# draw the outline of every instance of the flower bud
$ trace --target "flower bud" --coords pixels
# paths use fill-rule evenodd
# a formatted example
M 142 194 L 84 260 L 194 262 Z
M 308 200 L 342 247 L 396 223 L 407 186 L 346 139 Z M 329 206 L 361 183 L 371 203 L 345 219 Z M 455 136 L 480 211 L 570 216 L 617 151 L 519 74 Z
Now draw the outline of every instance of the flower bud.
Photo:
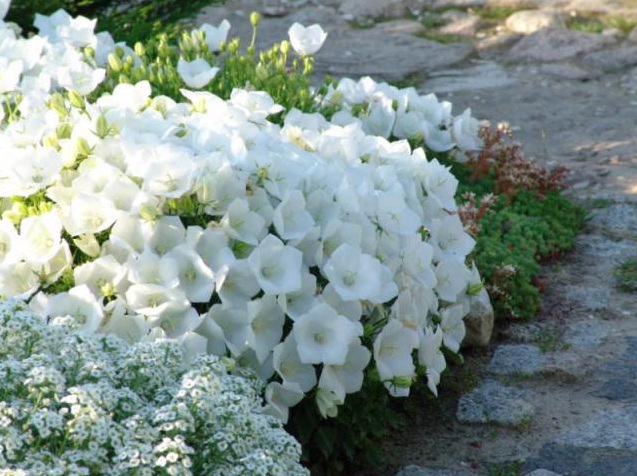
M 289 53 L 291 46 L 289 42 L 290 41 L 284 40 L 280 43 L 280 49 L 283 54 L 286 55 Z
M 100 114 L 97 119 L 96 122 L 96 132 L 98 136 L 102 139 L 103 139 L 108 135 L 109 131 L 109 129 L 107 121 L 104 115 Z
M 121 71 L 123 65 L 122 61 L 116 54 L 112 53 L 108 55 L 108 63 L 110 67 L 114 72 L 118 72 Z
M 256 28 L 259 24 L 261 19 L 261 14 L 255 11 L 250 14 L 250 22 L 252 26 Z
M 145 49 L 144 45 L 140 42 L 136 42 L 134 48 L 135 53 L 140 57 L 143 57 L 145 54 Z
M 68 91 L 68 96 L 71 104 L 75 107 L 83 110 L 85 107 L 85 103 L 83 97 L 75 90 L 72 90 Z

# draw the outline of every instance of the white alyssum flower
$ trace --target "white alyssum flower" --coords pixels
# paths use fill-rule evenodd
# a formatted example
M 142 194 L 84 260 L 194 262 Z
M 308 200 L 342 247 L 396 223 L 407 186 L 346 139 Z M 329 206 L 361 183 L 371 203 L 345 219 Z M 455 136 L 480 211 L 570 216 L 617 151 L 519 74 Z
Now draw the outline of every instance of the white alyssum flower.
M 55 319 L 49 325 L 19 300 L 0 301 L 0 353 L 4 356 L 0 364 L 0 391 L 4 398 L 0 405 L 0 426 L 7 437 L 0 440 L 3 467 L 10 467 L 15 474 L 31 474 L 36 467 L 38 474 L 57 474 L 62 466 L 70 474 L 153 474 L 160 468 L 168 474 L 193 475 L 193 468 L 200 468 L 204 474 L 281 474 L 297 476 L 310 474 L 300 463 L 301 449 L 297 441 L 284 431 L 280 420 L 269 415 L 259 396 L 261 386 L 253 375 L 244 370 L 241 376 L 229 373 L 227 364 L 215 357 L 201 355 L 189 360 L 177 341 L 168 340 L 128 344 L 112 335 L 78 333 L 78 323 L 72 319 Z M 269 391 L 271 405 L 282 403 L 281 412 L 299 401 L 304 394 L 298 390 L 294 398 Z

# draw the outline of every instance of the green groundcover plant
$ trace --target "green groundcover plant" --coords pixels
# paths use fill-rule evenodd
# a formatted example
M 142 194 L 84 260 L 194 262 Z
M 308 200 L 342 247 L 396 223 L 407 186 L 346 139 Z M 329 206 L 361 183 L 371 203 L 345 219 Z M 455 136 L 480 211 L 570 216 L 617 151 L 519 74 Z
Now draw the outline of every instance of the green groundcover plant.
M 383 404 L 387 395 L 405 397 L 418 376 L 434 395 L 448 361 L 459 351 L 470 297 L 483 286 L 474 262 L 476 242 L 455 200 L 459 183 L 449 167 L 432 156 L 473 167 L 467 152 L 485 150 L 485 140 L 469 109 L 454 117 L 451 103 L 409 88 L 400 89 L 371 79 L 328 81 L 318 89 L 309 88 L 313 58 L 327 37 L 321 26 L 291 25 L 287 40 L 257 55 L 253 42 L 244 50 L 237 40 L 228 39 L 229 23 L 202 26 L 173 41 L 167 36 L 131 47 L 105 32 L 95 33 L 95 22 L 60 11 L 35 17 L 36 35 L 24 39 L 9 23 L 1 23 L 0 146 L 4 152 L 0 184 L 0 296 L 25 300 L 30 310 L 47 320 L 71 319 L 81 334 L 113 334 L 129 343 L 174 341 L 189 362 L 196 362 L 200 355 L 232 356 L 239 367 L 257 373 L 263 386 L 263 413 L 287 422 L 292 408 L 294 434 L 315 446 L 327 462 L 353 458 L 356 448 L 348 444 L 340 455 L 334 442 L 340 426 L 320 425 L 326 419 L 365 428 L 351 436 L 367 442 L 374 404 Z M 256 33 L 260 17 L 250 17 Z M 347 404 L 354 395 L 362 405 Z

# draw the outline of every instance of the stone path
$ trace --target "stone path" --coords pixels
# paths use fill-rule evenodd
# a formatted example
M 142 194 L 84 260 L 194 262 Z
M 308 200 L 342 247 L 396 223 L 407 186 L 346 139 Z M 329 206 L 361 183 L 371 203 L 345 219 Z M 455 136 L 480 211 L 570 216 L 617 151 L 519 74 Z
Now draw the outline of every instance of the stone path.
M 637 21 L 637 2 L 632 0 L 228 0 L 225 6 L 206 9 L 196 21 L 230 20 L 235 34 L 248 35 L 247 15 L 256 8 L 265 14 L 260 33 L 261 46 L 281 40 L 292 22 L 321 23 L 330 35 L 316 59 L 317 72 L 355 77 L 369 74 L 378 78 L 402 81 L 452 101 L 458 111 L 470 106 L 476 117 L 511 123 L 527 154 L 550 166 L 565 165 L 570 169 L 568 194 L 588 208 L 591 218 L 572 252 L 562 261 L 545 266 L 542 278 L 546 283 L 541 315 L 533 322 L 501 326 L 499 337 L 488 352 L 467 353 L 467 362 L 483 370 L 475 376 L 477 385 L 457 399 L 443 396 L 436 402 L 422 401 L 434 408 L 415 419 L 408 432 L 387 443 L 388 462 L 383 468 L 361 470 L 357 476 L 469 476 L 474 475 L 591 476 L 637 476 L 637 296 L 617 290 L 613 270 L 628 257 L 637 256 L 637 29 L 628 34 L 607 27 L 602 33 L 586 33 L 565 28 L 576 17 L 603 13 Z M 515 6 L 520 3 L 536 8 L 533 13 L 520 13 L 489 23 L 478 15 L 480 7 Z M 444 44 L 422 38 L 424 28 L 418 18 L 430 25 L 439 24 L 441 15 L 450 23 L 429 28 L 426 34 L 453 35 L 462 41 Z

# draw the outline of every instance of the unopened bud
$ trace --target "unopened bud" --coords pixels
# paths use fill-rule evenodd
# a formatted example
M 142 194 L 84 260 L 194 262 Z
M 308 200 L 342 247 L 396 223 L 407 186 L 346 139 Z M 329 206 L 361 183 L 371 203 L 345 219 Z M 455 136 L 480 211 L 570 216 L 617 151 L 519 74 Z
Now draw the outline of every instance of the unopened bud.
M 250 14 L 250 22 L 253 27 L 257 27 L 259 25 L 261 18 L 261 14 L 255 11 Z

